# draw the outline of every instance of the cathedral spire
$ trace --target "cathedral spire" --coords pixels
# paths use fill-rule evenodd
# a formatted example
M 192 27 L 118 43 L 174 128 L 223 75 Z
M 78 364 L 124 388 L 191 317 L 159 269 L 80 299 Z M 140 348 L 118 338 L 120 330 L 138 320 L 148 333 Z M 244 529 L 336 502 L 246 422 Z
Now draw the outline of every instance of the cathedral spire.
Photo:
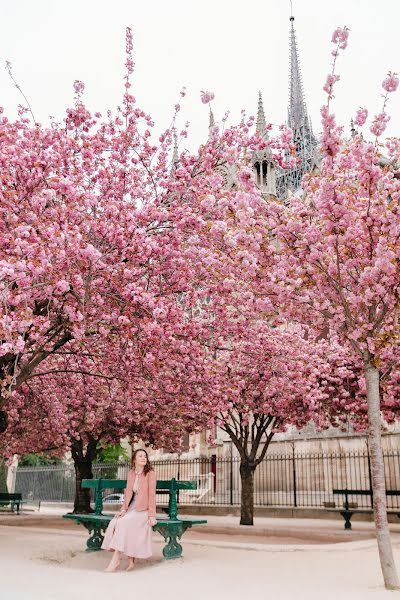
M 267 137 L 266 121 L 265 116 L 262 97 L 261 91 L 259 92 L 258 107 L 256 125 L 256 131 L 262 138 Z
M 213 131 L 215 127 L 215 120 L 213 112 L 210 106 L 209 117 L 209 138 L 210 140 L 213 136 Z
M 174 142 L 172 160 L 171 169 L 171 173 L 173 173 L 176 169 L 179 163 L 178 145 L 177 140 L 176 130 L 174 130 Z
M 303 176 L 312 170 L 319 161 L 317 150 L 318 143 L 313 133 L 310 119 L 308 118 L 303 89 L 296 35 L 294 27 L 294 17 L 291 11 L 290 22 L 290 70 L 289 93 L 288 120 L 288 126 L 293 130 L 293 142 L 295 147 L 298 160 L 296 165 L 292 168 L 283 169 L 278 167 L 277 172 L 277 197 L 284 199 L 288 197 L 289 191 L 296 192 L 301 189 Z
M 305 104 L 299 59 L 296 36 L 294 25 L 294 18 L 291 13 L 290 20 L 291 25 L 290 34 L 290 73 L 289 96 L 288 121 L 289 126 L 295 131 L 305 125 L 307 118 L 307 113 Z

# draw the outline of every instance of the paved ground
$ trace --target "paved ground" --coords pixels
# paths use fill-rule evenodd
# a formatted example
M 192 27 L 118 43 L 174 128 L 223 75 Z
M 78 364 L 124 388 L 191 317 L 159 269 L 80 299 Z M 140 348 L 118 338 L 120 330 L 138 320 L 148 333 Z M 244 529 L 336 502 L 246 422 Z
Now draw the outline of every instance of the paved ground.
M 344 532 L 340 521 L 277 519 L 256 519 L 255 528 L 245 528 L 238 526 L 236 517 L 209 517 L 208 530 L 184 536 L 184 558 L 174 561 L 163 562 L 161 538 L 154 536 L 154 556 L 149 561 L 139 561 L 135 572 L 110 574 L 102 573 L 110 557 L 106 552 L 88 553 L 84 551 L 86 535 L 84 529 L 60 520 L 59 514 L 48 514 L 0 515 L 0 561 L 2 566 L 0 600 L 69 600 L 89 595 L 97 600 L 112 600 L 123 597 L 171 600 L 177 597 L 193 600 L 246 600 L 250 598 L 277 598 L 281 600 L 376 600 L 398 597 L 397 593 L 388 592 L 383 589 L 373 531 L 371 523 L 355 523 L 353 532 Z M 396 557 L 400 569 L 400 524 L 391 526 Z
M 185 539 L 196 540 L 222 541 L 239 543 L 272 544 L 327 544 L 370 539 L 374 538 L 374 527 L 372 522 L 355 522 L 351 531 L 345 531 L 343 520 L 264 518 L 255 518 L 255 525 L 251 527 L 239 526 L 239 517 L 228 515 L 226 516 L 206 516 L 208 523 L 188 531 L 185 535 Z M 0 513 L 0 525 L 9 525 L 22 527 L 41 527 L 83 531 L 80 526 L 69 520 L 65 520 L 60 517 L 67 512 L 66 508 L 54 507 L 43 507 L 40 512 L 36 511 L 24 511 L 18 516 L 9 512 Z M 400 532 L 400 524 L 390 525 L 393 532 Z M 204 518 L 195 515 L 193 519 Z M 191 518 L 188 514 L 182 518 Z

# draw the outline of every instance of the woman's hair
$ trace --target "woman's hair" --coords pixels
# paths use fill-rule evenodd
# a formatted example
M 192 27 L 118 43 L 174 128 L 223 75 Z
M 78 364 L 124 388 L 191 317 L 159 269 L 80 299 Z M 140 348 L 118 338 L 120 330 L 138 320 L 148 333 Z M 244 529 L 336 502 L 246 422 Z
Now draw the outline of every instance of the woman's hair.
M 131 461 L 131 468 L 135 468 L 135 462 L 136 456 L 138 452 L 144 452 L 146 456 L 147 460 L 147 461 L 143 469 L 143 473 L 146 475 L 151 471 L 153 470 L 153 467 L 149 459 L 147 451 L 143 449 L 138 449 L 133 452 L 133 453 Z

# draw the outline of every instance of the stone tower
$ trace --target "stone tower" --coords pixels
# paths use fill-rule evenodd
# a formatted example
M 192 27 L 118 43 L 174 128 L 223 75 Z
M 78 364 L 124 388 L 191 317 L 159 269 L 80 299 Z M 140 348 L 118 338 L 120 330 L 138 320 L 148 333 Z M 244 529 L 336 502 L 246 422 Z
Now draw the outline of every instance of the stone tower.
M 298 161 L 294 168 L 282 169 L 274 163 L 270 155 L 263 158 L 254 156 L 253 165 L 257 182 L 264 195 L 264 189 L 269 191 L 265 193 L 273 194 L 280 199 L 286 199 L 289 191 L 296 192 L 301 186 L 301 181 L 304 174 L 311 171 L 317 163 L 317 141 L 313 133 L 311 123 L 307 113 L 307 109 L 304 96 L 294 22 L 294 17 L 290 16 L 290 67 L 289 100 L 287 124 L 293 131 L 293 138 L 296 149 Z M 257 130 L 259 133 L 264 132 L 267 137 L 264 112 L 260 93 L 258 102 Z
M 311 171 L 315 166 L 318 160 L 317 153 L 317 149 L 318 143 L 313 133 L 311 123 L 307 113 L 306 103 L 305 103 L 297 44 L 294 26 L 294 18 L 291 14 L 290 21 L 290 72 L 289 95 L 288 118 L 288 125 L 293 131 L 293 138 L 296 149 L 298 160 L 297 165 L 291 169 L 280 169 L 277 175 L 277 196 L 283 199 L 287 197 L 289 190 L 294 192 L 301 187 L 301 181 L 304 174 Z
M 268 147 L 266 150 L 254 152 L 252 156 L 252 164 L 256 179 L 256 182 L 261 191 L 264 196 L 272 195 L 276 196 L 276 165 L 273 159 L 271 150 Z M 268 133 L 265 116 L 261 92 L 259 92 L 258 109 L 257 113 L 256 130 L 258 135 L 263 139 L 268 140 Z

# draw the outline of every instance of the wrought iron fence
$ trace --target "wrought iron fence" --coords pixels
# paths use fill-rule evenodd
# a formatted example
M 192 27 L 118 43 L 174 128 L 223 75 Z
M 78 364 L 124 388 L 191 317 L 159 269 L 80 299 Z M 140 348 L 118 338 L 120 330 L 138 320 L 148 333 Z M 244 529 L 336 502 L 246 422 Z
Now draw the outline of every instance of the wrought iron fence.
M 366 451 L 354 452 L 300 454 L 296 452 L 286 454 L 269 454 L 256 469 L 254 480 L 254 500 L 256 506 L 285 507 L 302 507 L 319 508 L 342 505 L 343 499 L 333 495 L 333 489 L 344 489 L 371 490 L 371 476 L 370 457 Z M 180 492 L 179 502 L 183 504 L 240 505 L 241 485 L 239 468 L 240 460 L 235 457 L 222 458 L 214 456 L 210 458 L 204 457 L 190 459 L 184 458 L 157 460 L 153 462 L 159 480 L 173 478 L 197 481 L 197 490 Z M 40 467 L 21 467 L 17 469 L 15 490 L 22 493 L 23 497 L 33 501 L 73 502 L 75 490 L 75 477 L 73 465 Z M 400 490 L 400 450 L 384 451 L 386 485 L 388 490 Z M 126 479 L 129 468 L 128 463 L 113 464 L 95 464 L 93 470 L 94 478 Z M 349 499 L 360 507 L 369 508 L 371 500 L 369 496 L 355 495 Z M 388 496 L 389 508 L 400 508 L 400 500 L 397 496 Z M 109 497 L 120 490 L 109 489 L 104 492 L 105 501 L 118 500 L 118 496 Z M 167 504 L 167 498 L 159 495 L 158 500 L 159 504 Z

